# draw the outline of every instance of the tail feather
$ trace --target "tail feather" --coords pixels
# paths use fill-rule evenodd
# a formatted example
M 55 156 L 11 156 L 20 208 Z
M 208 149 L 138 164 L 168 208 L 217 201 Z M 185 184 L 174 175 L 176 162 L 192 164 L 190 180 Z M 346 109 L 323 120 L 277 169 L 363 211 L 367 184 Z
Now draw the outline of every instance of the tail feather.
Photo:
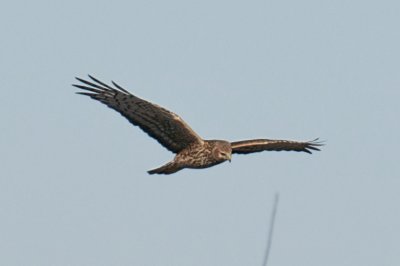
M 158 168 L 154 169 L 148 171 L 149 174 L 171 174 L 176 172 L 182 169 L 182 168 L 178 166 L 178 165 L 173 162 L 170 162 Z

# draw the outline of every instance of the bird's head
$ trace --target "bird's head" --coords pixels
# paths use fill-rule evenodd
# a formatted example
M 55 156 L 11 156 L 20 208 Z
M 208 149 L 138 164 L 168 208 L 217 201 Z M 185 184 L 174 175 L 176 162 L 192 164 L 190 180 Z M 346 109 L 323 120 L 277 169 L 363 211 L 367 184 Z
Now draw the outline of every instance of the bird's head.
M 213 150 L 213 154 L 214 158 L 221 162 L 228 160 L 230 163 L 232 152 L 231 145 L 229 142 L 223 141 L 217 141 Z

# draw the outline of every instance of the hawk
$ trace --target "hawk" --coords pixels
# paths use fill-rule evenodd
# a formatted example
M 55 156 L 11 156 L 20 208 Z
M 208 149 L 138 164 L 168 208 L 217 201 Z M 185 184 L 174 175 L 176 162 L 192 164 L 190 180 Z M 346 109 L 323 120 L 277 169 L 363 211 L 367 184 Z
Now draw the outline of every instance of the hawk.
M 312 150 L 319 151 L 319 147 L 323 145 L 318 139 L 304 142 L 284 140 L 262 139 L 254 139 L 231 142 L 223 140 L 204 140 L 194 131 L 190 127 L 180 116 L 160 106 L 142 99 L 133 95 L 119 85 L 112 81 L 112 86 L 108 85 L 89 75 L 91 82 L 80 78 L 76 78 L 81 84 L 74 84 L 72 85 L 85 91 L 76 93 L 78 94 L 85 95 L 99 101 L 118 112 L 127 119 L 134 125 L 139 127 L 150 136 L 157 140 L 160 144 L 170 151 L 176 154 L 173 160 L 158 168 L 148 171 L 149 174 L 171 174 L 186 168 L 198 169 L 211 167 L 226 161 L 231 161 L 232 154 L 246 154 L 264 151 L 291 151 L 311 153 Z

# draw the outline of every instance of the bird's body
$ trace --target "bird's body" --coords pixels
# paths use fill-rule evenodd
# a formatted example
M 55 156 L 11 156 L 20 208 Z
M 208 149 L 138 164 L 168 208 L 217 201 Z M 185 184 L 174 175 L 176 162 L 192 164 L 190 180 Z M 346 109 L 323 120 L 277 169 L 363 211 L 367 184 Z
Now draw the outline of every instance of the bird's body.
M 303 142 L 283 140 L 279 140 L 259 139 L 231 142 L 223 140 L 204 140 L 194 131 L 177 115 L 157 105 L 139 98 L 131 94 L 120 86 L 113 82 L 114 88 L 90 76 L 93 82 L 91 82 L 78 78 L 76 79 L 86 85 L 73 85 L 88 92 L 77 92 L 80 94 L 86 95 L 105 104 L 118 112 L 129 120 L 134 125 L 138 126 L 167 149 L 176 154 L 175 158 L 170 162 L 158 168 L 148 171 L 149 174 L 171 174 L 185 168 L 199 169 L 210 167 L 231 159 L 232 153 L 245 154 L 270 150 L 279 151 L 283 150 L 290 151 L 299 151 L 311 153 L 311 150 L 317 150 L 322 144 L 316 141 Z
M 165 165 L 155 169 L 149 171 L 150 174 L 170 174 L 178 171 L 185 168 L 198 169 L 206 168 L 222 163 L 227 160 L 230 160 L 231 152 L 231 147 L 230 143 L 222 140 L 205 140 L 201 143 L 194 143 L 190 145 L 177 154 L 173 160 Z

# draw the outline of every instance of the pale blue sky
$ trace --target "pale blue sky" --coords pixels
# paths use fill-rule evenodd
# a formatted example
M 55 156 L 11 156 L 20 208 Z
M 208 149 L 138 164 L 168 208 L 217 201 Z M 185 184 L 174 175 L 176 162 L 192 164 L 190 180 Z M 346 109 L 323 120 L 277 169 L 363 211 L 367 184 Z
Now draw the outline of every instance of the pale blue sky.
M 207 1 L 38 1 L 5 1 L 0 11 L 1 38 L 0 63 L 1 82 L 0 117 L 3 124 L 0 141 L 0 265 L 261 265 L 265 249 L 268 224 L 274 193 L 279 190 L 281 196 L 269 265 L 341 266 L 346 265 L 400 265 L 400 168 L 399 164 L 400 64 L 400 3 L 396 1 L 311 1 Z M 114 80 L 136 95 L 157 103 L 179 114 L 203 137 L 236 140 L 251 138 L 280 138 L 308 140 L 318 137 L 328 141 L 322 152 L 311 155 L 296 153 L 263 153 L 246 156 L 234 156 L 232 162 L 203 170 L 184 170 L 172 176 L 150 176 L 145 172 L 170 160 L 173 155 L 112 110 L 87 98 L 74 94 L 74 77 L 91 74 L 105 81 Z

